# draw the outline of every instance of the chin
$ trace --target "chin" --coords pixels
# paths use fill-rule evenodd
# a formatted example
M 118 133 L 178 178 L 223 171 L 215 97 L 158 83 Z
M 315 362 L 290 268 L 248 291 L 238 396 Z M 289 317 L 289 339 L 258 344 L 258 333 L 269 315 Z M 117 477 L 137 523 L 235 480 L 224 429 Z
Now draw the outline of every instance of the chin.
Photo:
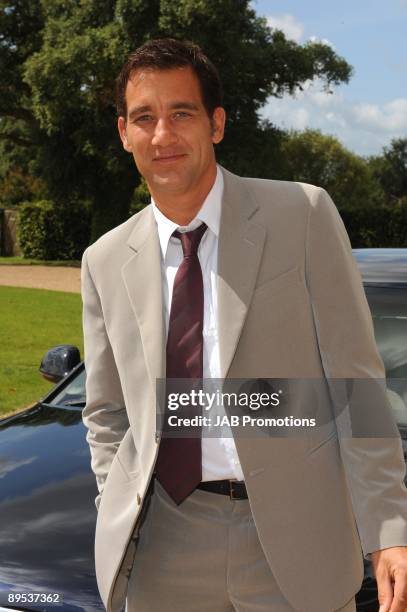
M 177 190 L 182 189 L 184 182 L 180 176 L 169 173 L 165 175 L 161 174 L 154 174 L 152 178 L 152 184 L 158 187 L 164 187 L 168 189 L 172 189 Z

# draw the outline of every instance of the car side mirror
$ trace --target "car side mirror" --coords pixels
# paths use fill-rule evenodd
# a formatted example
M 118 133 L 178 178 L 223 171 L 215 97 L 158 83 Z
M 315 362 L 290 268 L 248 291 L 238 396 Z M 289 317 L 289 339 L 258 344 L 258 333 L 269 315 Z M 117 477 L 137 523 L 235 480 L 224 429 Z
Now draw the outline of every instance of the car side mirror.
M 57 383 L 70 373 L 71 370 L 80 363 L 81 359 L 79 349 L 72 345 L 58 345 L 48 350 L 45 354 L 41 362 L 39 370 L 43 377 L 50 382 Z

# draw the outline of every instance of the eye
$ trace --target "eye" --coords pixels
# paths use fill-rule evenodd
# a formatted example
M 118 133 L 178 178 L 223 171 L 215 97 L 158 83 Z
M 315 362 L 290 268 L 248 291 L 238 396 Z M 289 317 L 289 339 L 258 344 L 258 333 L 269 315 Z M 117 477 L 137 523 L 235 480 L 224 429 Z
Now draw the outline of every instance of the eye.
M 152 119 L 154 118 L 150 115 L 147 114 L 143 115 L 142 115 L 136 118 L 135 117 L 134 123 L 143 123 L 154 120 Z
M 178 112 L 174 113 L 174 117 L 177 119 L 183 119 L 191 117 L 191 114 L 185 111 L 176 111 Z

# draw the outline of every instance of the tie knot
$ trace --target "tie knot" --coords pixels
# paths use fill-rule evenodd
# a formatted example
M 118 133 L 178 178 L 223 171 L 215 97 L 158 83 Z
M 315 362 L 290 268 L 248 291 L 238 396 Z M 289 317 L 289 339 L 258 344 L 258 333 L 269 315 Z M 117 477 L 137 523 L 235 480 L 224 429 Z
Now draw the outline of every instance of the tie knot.
M 207 224 L 203 223 L 194 230 L 187 232 L 182 233 L 177 230 L 174 231 L 173 236 L 180 239 L 183 251 L 184 258 L 196 255 L 201 240 L 207 228 Z

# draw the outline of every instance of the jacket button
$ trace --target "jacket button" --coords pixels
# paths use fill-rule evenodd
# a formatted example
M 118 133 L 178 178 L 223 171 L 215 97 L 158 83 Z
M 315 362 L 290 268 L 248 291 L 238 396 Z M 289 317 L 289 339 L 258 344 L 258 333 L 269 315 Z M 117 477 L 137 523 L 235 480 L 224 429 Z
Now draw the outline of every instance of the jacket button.
M 138 505 L 141 505 L 141 497 L 139 493 L 137 493 L 137 501 Z
M 160 435 L 159 432 L 155 432 L 155 442 L 158 443 L 160 439 Z

